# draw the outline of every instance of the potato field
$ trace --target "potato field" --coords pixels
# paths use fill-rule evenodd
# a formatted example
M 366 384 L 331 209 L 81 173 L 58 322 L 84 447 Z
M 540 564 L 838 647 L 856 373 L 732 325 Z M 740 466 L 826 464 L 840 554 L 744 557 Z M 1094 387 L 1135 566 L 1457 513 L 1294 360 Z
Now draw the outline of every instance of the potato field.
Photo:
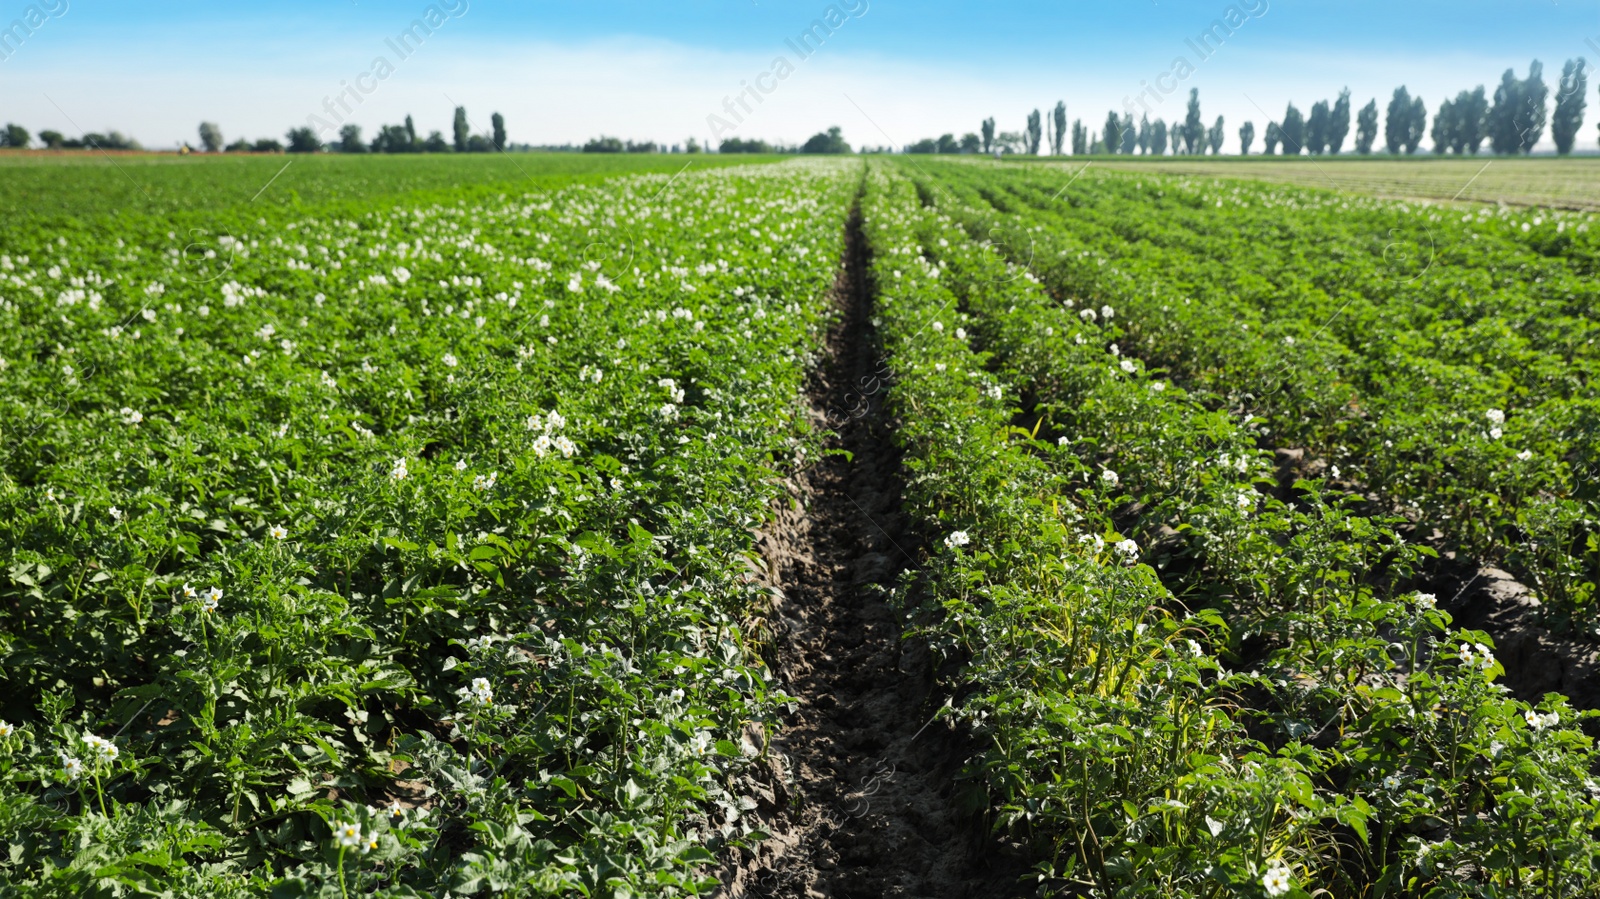
M 813 897 L 1600 897 L 1600 406 L 1600 228 L 1588 211 L 1397 198 L 1184 172 L 906 157 L 576 164 L 535 155 L 500 160 L 228 160 L 90 169 L 51 163 L 0 172 L 0 897 Z

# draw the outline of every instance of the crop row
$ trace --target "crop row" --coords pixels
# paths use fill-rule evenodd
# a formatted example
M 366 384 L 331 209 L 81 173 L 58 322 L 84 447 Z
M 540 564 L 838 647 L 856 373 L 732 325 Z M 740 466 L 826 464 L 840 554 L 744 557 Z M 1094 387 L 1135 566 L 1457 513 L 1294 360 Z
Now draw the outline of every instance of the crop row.
M 1392 520 L 1367 518 L 1326 481 L 1302 481 L 1280 490 L 1252 415 L 1210 408 L 1121 348 L 1142 313 L 1103 302 L 1088 315 L 1059 301 L 994 243 L 973 241 L 961 205 L 927 175 L 916 185 L 898 167 L 874 169 L 863 210 L 911 495 L 937 547 L 905 595 L 936 647 L 961 665 L 961 714 L 991 747 L 972 768 L 1006 826 L 1032 843 L 1046 883 L 1070 892 L 1165 895 L 1579 895 L 1594 891 L 1600 790 L 1589 776 L 1594 750 L 1561 696 L 1528 707 L 1493 682 L 1502 671 L 1486 635 L 1456 629 L 1414 577 L 1426 550 L 1399 540 Z
M 796 403 L 825 319 L 855 177 L 843 165 L 804 163 L 448 201 L 387 204 L 366 210 L 225 210 L 199 250 L 177 233 L 10 234 L 0 249 L 0 547 L 0 842 L 7 895 L 574 895 L 686 894 L 706 890 L 705 862 L 752 829 L 729 779 L 763 749 L 759 728 L 778 699 L 754 651 L 763 595 L 748 576 L 753 529 L 767 515 L 777 477 L 814 443 Z
M 1596 629 L 1600 549 L 1593 536 L 1600 494 L 1600 406 L 1591 387 L 1600 364 L 1595 286 L 1569 237 L 1586 237 L 1587 217 L 1555 213 L 1465 213 L 1286 188 L 1250 187 L 1173 179 L 1085 176 L 1063 191 L 1050 178 L 963 168 L 926 184 L 972 232 L 990 239 L 1084 316 L 1105 303 L 1125 311 L 1126 344 L 1221 407 L 1257 414 L 1272 445 L 1307 448 L 1328 461 L 1334 482 L 1376 493 L 1428 533 L 1435 528 L 1481 557 L 1508 563 L 1536 585 L 1554 625 Z

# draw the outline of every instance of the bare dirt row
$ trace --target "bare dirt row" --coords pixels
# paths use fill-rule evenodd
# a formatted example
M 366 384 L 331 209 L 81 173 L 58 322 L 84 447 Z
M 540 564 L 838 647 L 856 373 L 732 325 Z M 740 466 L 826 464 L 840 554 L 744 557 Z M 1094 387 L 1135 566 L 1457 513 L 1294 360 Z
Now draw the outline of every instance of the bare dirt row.
M 775 670 L 783 689 L 799 701 L 771 743 L 758 812 L 771 836 L 724 871 L 725 897 L 746 897 L 966 897 L 994 899 L 1028 894 L 1019 881 L 1027 869 L 989 835 L 982 809 L 962 810 L 959 774 L 974 744 L 937 712 L 944 703 L 925 649 L 902 638 L 902 619 L 887 603 L 886 587 L 916 562 L 919 542 L 899 504 L 899 461 L 874 380 L 881 363 L 871 338 L 871 304 L 858 212 L 849 223 L 849 250 L 835 293 L 841 315 L 808 394 L 813 417 L 834 431 L 828 455 L 789 482 L 790 498 L 760 544 L 780 596 L 773 614 Z

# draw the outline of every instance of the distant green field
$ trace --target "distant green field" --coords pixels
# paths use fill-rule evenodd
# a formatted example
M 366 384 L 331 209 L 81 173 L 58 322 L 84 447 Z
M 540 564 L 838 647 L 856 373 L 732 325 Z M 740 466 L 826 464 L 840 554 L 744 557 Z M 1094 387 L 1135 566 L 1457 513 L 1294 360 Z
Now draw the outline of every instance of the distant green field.
M 1101 157 L 1093 164 L 1109 168 L 1242 178 L 1324 187 L 1386 197 L 1485 202 L 1591 210 L 1600 208 L 1600 157 L 1532 158 L 1469 157 L 1465 158 L 1398 158 L 1349 157 L 1279 158 L 1251 157 L 1130 159 L 1119 157 Z
M 769 157 L 579 154 L 363 155 L 206 155 L 0 152 L 0 229 L 41 225 L 98 215 L 206 213 L 253 205 L 312 205 L 377 199 L 425 190 L 470 187 L 551 187 L 626 173 L 675 172 L 692 163 L 691 171 L 715 166 L 770 161 Z

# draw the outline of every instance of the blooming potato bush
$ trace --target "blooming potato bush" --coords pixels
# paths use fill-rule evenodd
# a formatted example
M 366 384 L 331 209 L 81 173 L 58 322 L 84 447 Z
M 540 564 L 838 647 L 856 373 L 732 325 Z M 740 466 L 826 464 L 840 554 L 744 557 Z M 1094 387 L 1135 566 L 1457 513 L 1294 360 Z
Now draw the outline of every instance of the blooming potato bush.
M 218 213 L 227 266 L 194 267 L 168 235 L 123 232 L 111 218 L 69 236 L 7 234 L 0 261 L 0 422 L 7 437 L 0 477 L 0 719 L 0 878 L 15 895 L 192 895 L 689 894 L 706 890 L 705 864 L 722 845 L 751 836 L 747 800 L 729 791 L 730 777 L 763 749 L 758 728 L 778 700 L 746 627 L 763 603 L 745 562 L 779 477 L 814 439 L 795 406 L 826 319 L 855 178 L 846 164 L 809 162 L 576 185 L 550 192 L 438 193 L 379 203 Z

